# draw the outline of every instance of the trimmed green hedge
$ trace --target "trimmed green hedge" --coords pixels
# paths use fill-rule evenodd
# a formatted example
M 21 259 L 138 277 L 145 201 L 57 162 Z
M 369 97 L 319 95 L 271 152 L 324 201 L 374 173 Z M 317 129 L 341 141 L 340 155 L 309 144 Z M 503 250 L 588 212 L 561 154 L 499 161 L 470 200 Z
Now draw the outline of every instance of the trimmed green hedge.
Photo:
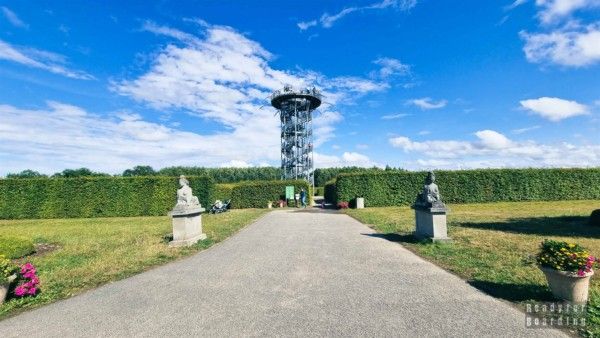
M 215 187 L 213 198 L 213 200 L 209 206 L 216 200 L 220 200 L 224 202 L 231 199 L 231 197 L 233 189 L 236 185 L 237 184 L 222 183 L 224 184 L 216 184 Z
M 326 202 L 334 204 L 337 204 L 337 197 L 336 184 L 336 180 L 335 178 L 325 183 L 324 190 L 324 197 Z
M 125 216 L 149 216 L 166 215 L 176 203 L 176 191 L 178 187 L 178 178 L 172 177 L 149 176 L 147 177 L 103 177 L 35 179 L 6 179 L 0 180 L 0 219 L 75 218 Z M 210 205 L 214 191 L 214 181 L 207 177 L 192 177 L 188 177 L 193 192 L 199 199 L 203 206 Z
M 507 201 L 575 200 L 586 199 L 600 199 L 600 167 L 589 169 L 491 169 L 448 171 L 436 171 L 436 182 L 445 203 L 473 203 Z M 334 198 L 332 202 L 343 201 L 351 201 L 357 197 L 365 197 L 365 206 L 411 205 L 422 188 L 427 172 L 384 172 L 375 173 L 341 174 L 334 183 L 329 182 L 326 186 L 326 198 Z M 335 195 L 332 197 L 332 184 Z
M 275 180 L 272 181 L 255 181 L 243 182 L 235 184 L 231 193 L 231 198 L 232 202 L 231 207 L 236 209 L 253 208 L 267 208 L 267 204 L 269 201 L 274 202 L 285 198 L 285 186 L 294 186 L 296 194 L 303 187 L 307 192 L 307 203 L 312 199 L 310 186 L 309 186 L 308 182 L 301 180 L 291 180 L 287 181 Z
M 9 259 L 15 259 L 23 257 L 30 254 L 34 253 L 35 249 L 33 242 L 31 239 L 19 237 L 7 236 L 2 235 L 0 238 L 0 255 L 2 255 Z
M 324 187 L 315 187 L 314 190 L 313 195 L 316 196 L 324 196 Z

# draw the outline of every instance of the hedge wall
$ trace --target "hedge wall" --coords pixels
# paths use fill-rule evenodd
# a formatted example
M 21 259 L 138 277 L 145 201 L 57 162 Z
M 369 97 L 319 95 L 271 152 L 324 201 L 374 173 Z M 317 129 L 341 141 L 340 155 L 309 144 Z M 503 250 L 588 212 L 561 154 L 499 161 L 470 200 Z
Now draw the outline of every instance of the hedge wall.
M 285 198 L 285 187 L 293 185 L 295 188 L 295 192 L 298 193 L 302 187 L 307 191 L 307 202 L 312 200 L 312 192 L 308 183 L 302 180 L 290 180 L 288 181 L 275 180 L 271 181 L 255 181 L 243 182 L 235 184 L 231 193 L 231 198 L 232 202 L 231 207 L 236 209 L 251 208 L 266 208 L 269 201 L 274 202 Z
M 600 167 L 589 169 L 492 169 L 449 171 L 436 171 L 436 182 L 445 203 L 467 203 L 511 201 L 562 200 L 600 199 Z M 326 185 L 326 198 L 334 198 L 332 202 L 343 201 L 351 201 L 356 197 L 364 197 L 366 206 L 410 205 L 421 190 L 427 172 L 384 172 L 378 173 L 341 174 L 334 183 Z M 332 187 L 336 196 L 332 197 Z
M 236 184 L 227 183 L 223 183 L 221 184 L 216 184 L 215 187 L 213 196 L 213 200 L 209 206 L 213 204 L 215 200 L 220 200 L 224 202 L 231 199 L 232 191 Z
M 336 184 L 336 180 L 335 178 L 325 183 L 324 190 L 324 197 L 326 202 L 334 204 L 337 204 L 337 197 Z
M 170 177 L 151 176 L 147 177 L 106 177 L 34 179 L 0 179 L 0 219 L 71 218 L 125 216 L 148 216 L 165 215 L 175 205 L 178 186 L 178 178 Z M 207 206 L 212 199 L 214 187 L 214 182 L 209 177 L 188 177 L 193 192 L 199 199 L 203 206 Z

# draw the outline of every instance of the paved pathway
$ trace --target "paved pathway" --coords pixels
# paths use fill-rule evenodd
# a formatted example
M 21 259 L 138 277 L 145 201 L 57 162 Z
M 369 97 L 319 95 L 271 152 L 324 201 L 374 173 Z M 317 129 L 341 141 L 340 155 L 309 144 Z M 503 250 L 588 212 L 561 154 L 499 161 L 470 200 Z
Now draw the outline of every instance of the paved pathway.
M 168 336 L 369 336 L 457 336 L 559 336 L 559 331 L 525 328 L 524 314 L 504 303 L 481 293 L 458 278 L 417 257 L 398 244 L 371 235 L 371 229 L 345 215 L 321 212 L 274 211 L 223 243 L 191 257 L 94 290 L 86 293 L 0 322 L 0 337 L 141 336 L 151 337 Z

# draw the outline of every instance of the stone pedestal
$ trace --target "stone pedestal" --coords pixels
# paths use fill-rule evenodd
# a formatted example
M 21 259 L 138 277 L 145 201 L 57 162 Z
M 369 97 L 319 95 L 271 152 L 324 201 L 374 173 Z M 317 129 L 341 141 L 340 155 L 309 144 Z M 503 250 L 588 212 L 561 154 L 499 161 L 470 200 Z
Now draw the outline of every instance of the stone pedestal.
M 364 198 L 356 198 L 356 209 L 363 209 L 364 207 Z
M 436 242 L 450 242 L 451 240 L 447 234 L 447 227 L 446 220 L 447 210 L 445 207 L 431 208 L 414 207 L 416 222 L 416 227 L 415 236 L 420 239 L 427 239 Z
M 171 212 L 173 229 L 173 239 L 169 244 L 170 247 L 190 246 L 201 240 L 207 238 L 206 234 L 202 233 L 202 227 L 201 214 L 205 209 L 198 206 L 191 207 L 177 207 Z

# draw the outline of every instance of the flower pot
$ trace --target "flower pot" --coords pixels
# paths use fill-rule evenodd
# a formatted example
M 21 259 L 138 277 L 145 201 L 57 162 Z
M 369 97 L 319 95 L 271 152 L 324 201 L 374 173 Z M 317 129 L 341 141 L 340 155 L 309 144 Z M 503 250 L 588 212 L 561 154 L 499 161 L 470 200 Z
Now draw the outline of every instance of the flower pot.
M 539 267 L 545 275 L 549 286 L 554 296 L 558 299 L 570 301 L 576 303 L 586 303 L 588 299 L 589 282 L 591 277 L 595 272 L 591 271 L 583 276 L 578 276 L 577 272 L 569 272 L 556 270 L 544 267 Z
M 12 275 L 12 276 L 8 278 L 8 282 L 0 283 L 0 305 L 3 304 L 8 294 L 8 289 L 9 291 L 10 286 L 17 276 L 16 275 Z

